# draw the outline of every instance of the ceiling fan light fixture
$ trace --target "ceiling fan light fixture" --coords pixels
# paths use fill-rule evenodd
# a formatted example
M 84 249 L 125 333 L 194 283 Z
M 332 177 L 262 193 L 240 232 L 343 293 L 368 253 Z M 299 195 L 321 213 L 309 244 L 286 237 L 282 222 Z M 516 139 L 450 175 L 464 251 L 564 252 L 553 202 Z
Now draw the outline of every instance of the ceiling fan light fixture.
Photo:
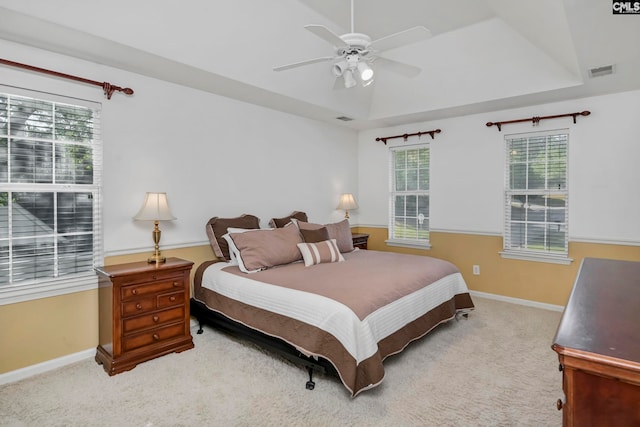
M 343 74 L 348 67 L 347 61 L 346 63 L 345 59 L 334 64 L 332 68 L 332 71 L 335 77 L 339 77 L 343 75 Z
M 351 70 L 347 69 L 346 71 L 345 69 L 343 76 L 344 78 L 345 88 L 350 88 L 355 86 L 356 85 L 356 81 Z
M 363 82 L 364 86 L 365 85 L 371 82 L 373 78 L 374 74 L 373 70 L 372 69 L 366 62 L 360 61 L 357 66 L 358 70 L 360 74 L 360 77 Z

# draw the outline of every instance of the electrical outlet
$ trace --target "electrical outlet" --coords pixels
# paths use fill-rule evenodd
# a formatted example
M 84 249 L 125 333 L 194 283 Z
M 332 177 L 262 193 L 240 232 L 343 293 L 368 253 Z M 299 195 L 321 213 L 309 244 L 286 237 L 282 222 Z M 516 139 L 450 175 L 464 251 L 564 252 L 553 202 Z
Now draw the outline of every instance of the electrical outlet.
M 480 266 L 478 265 L 473 265 L 473 275 L 480 275 Z

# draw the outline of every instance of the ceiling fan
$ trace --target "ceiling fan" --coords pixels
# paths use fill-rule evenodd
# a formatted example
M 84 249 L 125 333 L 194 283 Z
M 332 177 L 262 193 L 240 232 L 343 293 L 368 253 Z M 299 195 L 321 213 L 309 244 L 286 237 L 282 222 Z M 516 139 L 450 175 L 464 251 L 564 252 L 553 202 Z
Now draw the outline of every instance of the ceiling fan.
M 351 32 L 339 36 L 324 26 L 311 24 L 303 27 L 334 46 L 334 55 L 316 58 L 276 67 L 273 71 L 283 71 L 298 67 L 321 62 L 332 62 L 332 72 L 337 80 L 343 80 L 345 88 L 350 88 L 356 85 L 358 79 L 363 86 L 367 86 L 373 82 L 374 71 L 371 66 L 374 63 L 407 77 L 415 77 L 420 73 L 421 69 L 417 67 L 380 56 L 383 52 L 430 38 L 432 33 L 424 26 L 418 26 L 396 33 L 372 41 L 368 35 L 354 32 L 354 0 L 351 0 Z

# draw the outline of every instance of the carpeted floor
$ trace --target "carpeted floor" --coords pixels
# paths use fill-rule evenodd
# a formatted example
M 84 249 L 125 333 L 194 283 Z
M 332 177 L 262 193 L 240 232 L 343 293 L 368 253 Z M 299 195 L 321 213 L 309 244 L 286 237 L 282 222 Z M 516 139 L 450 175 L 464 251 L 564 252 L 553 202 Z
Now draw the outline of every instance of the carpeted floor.
M 561 381 L 556 354 L 550 348 L 561 313 L 549 311 L 475 297 L 476 310 L 467 318 L 441 325 L 425 338 L 411 344 L 404 352 L 385 361 L 386 377 L 379 387 L 362 393 L 353 399 L 336 378 L 315 375 L 316 386 L 314 391 L 304 389 L 308 377 L 305 370 L 210 328 L 201 335 L 194 335 L 195 349 L 178 354 L 173 354 L 141 364 L 131 371 L 110 377 L 91 359 L 0 387 L 0 426 L 11 426 L 306 426 L 561 426 L 561 412 L 555 408 L 555 402 L 562 394 Z

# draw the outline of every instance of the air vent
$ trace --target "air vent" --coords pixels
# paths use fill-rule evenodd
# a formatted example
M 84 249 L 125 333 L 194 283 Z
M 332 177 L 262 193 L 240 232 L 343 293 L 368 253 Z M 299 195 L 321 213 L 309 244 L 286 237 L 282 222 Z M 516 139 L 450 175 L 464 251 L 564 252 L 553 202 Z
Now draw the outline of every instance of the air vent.
M 613 74 L 615 70 L 614 69 L 614 65 L 608 65 L 604 66 L 593 68 L 589 70 L 589 74 L 590 78 L 600 77 L 603 76 Z
M 351 121 L 354 119 L 346 116 L 340 116 L 335 118 L 342 121 Z

